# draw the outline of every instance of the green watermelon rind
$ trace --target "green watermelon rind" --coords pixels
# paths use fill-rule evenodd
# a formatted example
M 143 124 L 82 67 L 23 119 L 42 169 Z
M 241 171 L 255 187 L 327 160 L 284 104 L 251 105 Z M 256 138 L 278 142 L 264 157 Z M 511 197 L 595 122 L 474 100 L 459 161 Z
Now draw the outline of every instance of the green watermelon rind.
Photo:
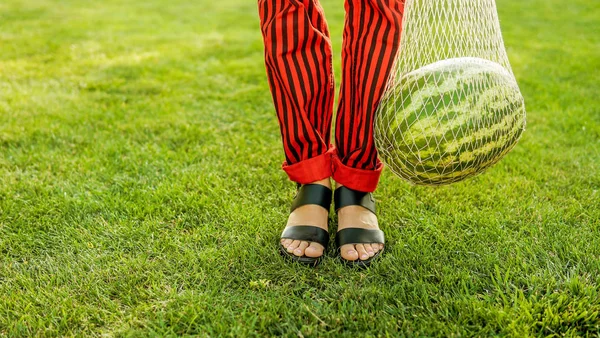
M 375 124 L 375 142 L 381 158 L 394 173 L 414 184 L 433 185 L 449 184 L 478 174 L 496 163 L 516 145 L 525 128 L 525 110 L 524 101 L 514 77 L 500 65 L 487 60 L 475 58 L 460 58 L 440 61 L 404 75 L 395 87 L 389 88 L 383 96 L 378 107 Z M 445 109 L 435 108 L 438 104 L 451 105 Z

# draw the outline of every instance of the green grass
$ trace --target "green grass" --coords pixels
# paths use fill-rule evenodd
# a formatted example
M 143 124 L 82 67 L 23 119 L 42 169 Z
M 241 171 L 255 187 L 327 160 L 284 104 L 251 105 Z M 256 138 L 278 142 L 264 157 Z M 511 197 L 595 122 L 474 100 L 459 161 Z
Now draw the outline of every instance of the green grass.
M 600 8 L 591 0 L 497 0 L 505 41 L 528 108 L 528 130 L 515 150 L 484 175 L 445 188 L 410 187 L 386 170 L 377 194 L 382 226 L 389 240 L 388 253 L 379 264 L 367 271 L 349 270 L 330 257 L 316 270 L 285 264 L 275 248 L 295 188 L 280 169 L 283 153 L 263 63 L 262 46 L 255 1 L 112 0 L 102 1 L 2 0 L 0 8 L 0 336 L 64 336 L 79 335 L 138 336 L 158 335 L 241 336 L 507 336 L 599 336 L 600 330 L 600 109 L 598 104 L 600 76 Z M 322 0 L 330 23 L 338 73 L 343 15 L 342 0 Z

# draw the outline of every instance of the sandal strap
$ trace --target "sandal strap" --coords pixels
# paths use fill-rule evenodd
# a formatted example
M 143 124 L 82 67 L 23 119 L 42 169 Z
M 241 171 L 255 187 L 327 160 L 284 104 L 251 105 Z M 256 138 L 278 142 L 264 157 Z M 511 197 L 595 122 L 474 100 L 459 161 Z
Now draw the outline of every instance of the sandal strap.
M 291 213 L 300 206 L 312 204 L 318 205 L 329 211 L 330 206 L 332 197 L 332 193 L 331 189 L 319 184 L 307 184 L 299 187 L 291 207 Z
M 340 209 L 344 207 L 354 205 L 358 205 L 363 207 L 369 210 L 375 214 L 376 212 L 375 201 L 373 197 L 372 193 L 362 192 L 350 189 L 344 186 L 343 186 L 336 189 L 334 195 L 334 201 L 336 213 Z
M 376 243 L 385 244 L 385 239 L 383 231 L 374 229 L 350 228 L 346 228 L 337 232 L 336 237 L 336 245 L 339 249 L 342 245 L 349 244 Z
M 312 242 L 316 242 L 324 246 L 326 250 L 329 242 L 329 233 L 320 227 L 304 225 L 300 225 L 298 226 L 289 226 L 284 229 L 280 237 L 283 239 L 289 239 Z

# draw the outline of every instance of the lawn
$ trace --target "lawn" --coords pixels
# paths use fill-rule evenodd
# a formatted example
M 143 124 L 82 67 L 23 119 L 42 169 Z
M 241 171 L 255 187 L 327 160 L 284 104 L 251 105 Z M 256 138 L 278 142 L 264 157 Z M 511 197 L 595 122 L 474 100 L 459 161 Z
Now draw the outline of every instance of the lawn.
M 505 42 L 528 108 L 528 128 L 519 144 L 504 160 L 479 177 L 441 188 L 411 186 L 386 171 L 377 193 L 380 221 L 389 241 L 386 256 L 370 270 L 350 270 L 331 257 L 315 270 L 285 263 L 275 249 L 295 188 L 280 169 L 284 154 L 264 68 L 262 44 L 255 1 L 111 0 L 1 0 L 0 13 L 0 336 L 305 336 L 600 336 L 600 11 L 595 0 L 497 0 Z M 322 0 L 332 31 L 337 79 L 344 13 L 341 0 Z

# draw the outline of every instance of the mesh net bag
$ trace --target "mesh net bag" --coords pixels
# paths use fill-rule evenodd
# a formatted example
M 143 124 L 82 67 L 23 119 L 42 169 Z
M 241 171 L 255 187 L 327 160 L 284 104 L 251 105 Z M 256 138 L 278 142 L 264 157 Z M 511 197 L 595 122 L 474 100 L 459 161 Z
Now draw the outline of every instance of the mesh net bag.
M 375 122 L 375 142 L 381 159 L 396 174 L 414 184 L 427 185 L 441 185 L 456 182 L 480 173 L 498 161 L 515 146 L 525 128 L 525 110 L 524 101 L 509 63 L 502 37 L 496 7 L 494 0 L 407 0 L 405 6 L 402 38 L 398 55 L 390 78 L 377 110 Z

